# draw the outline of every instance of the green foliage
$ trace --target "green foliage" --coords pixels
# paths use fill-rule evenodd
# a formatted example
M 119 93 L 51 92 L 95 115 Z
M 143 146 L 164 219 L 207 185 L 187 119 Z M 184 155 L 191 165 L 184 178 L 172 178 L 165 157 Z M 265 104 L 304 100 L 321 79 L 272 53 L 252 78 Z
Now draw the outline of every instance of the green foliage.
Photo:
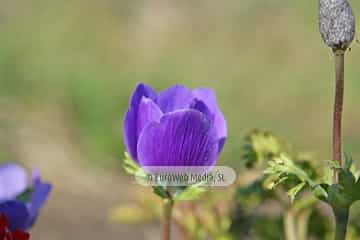
M 335 161 L 329 161 L 327 172 L 332 171 L 336 172 L 338 177 L 338 181 L 334 183 L 328 183 L 326 179 L 317 183 L 316 180 L 309 176 L 304 167 L 295 164 L 292 159 L 284 155 L 269 162 L 269 165 L 265 172 L 270 178 L 275 179 L 273 186 L 282 185 L 284 186 L 292 202 L 293 202 L 300 191 L 307 187 L 311 190 L 314 196 L 327 203 L 332 207 L 336 221 L 336 239 L 344 237 L 347 227 L 350 208 L 356 201 L 360 200 L 360 181 L 356 176 L 352 158 L 345 154 L 345 161 L 343 165 Z M 285 183 L 291 175 L 300 183 L 291 188 Z
M 291 202 L 293 202 L 300 191 L 306 186 L 306 182 L 302 182 L 300 183 L 294 187 L 289 190 L 288 189 L 288 194 L 290 198 Z
M 140 167 L 135 161 L 133 161 L 129 153 L 125 152 L 125 157 L 123 161 L 123 168 L 126 172 L 127 174 L 135 176 L 135 174 L 139 171 Z
M 312 187 L 316 185 L 312 177 L 316 177 L 317 175 L 315 168 L 308 159 L 304 158 L 304 154 L 292 152 L 288 144 L 278 138 L 270 132 L 258 130 L 253 130 L 246 138 L 244 149 L 246 150 L 244 157 L 248 167 L 261 166 L 267 166 L 265 173 L 268 177 L 262 180 L 268 188 L 272 189 L 278 185 L 281 184 L 285 185 L 288 190 L 288 194 L 292 202 L 298 194 L 308 185 Z
M 295 186 L 291 188 L 287 188 L 287 191 L 292 201 L 293 201 L 298 193 L 307 186 L 308 186 L 315 196 L 319 199 L 331 205 L 335 209 L 339 208 L 342 209 L 348 209 L 355 201 L 360 200 L 360 182 L 353 173 L 353 168 L 352 159 L 348 157 L 345 157 L 345 161 L 342 168 L 339 163 L 335 161 L 329 161 L 329 170 L 337 170 L 339 179 L 337 184 L 330 184 L 325 181 L 316 182 L 316 179 L 312 179 L 306 171 L 302 167 L 298 166 L 289 158 L 283 155 L 281 157 L 269 162 L 269 165 L 265 172 L 269 176 L 274 179 L 274 187 L 281 183 L 282 184 L 288 180 L 289 176 L 293 176 L 299 183 Z
M 247 209 L 253 209 L 258 206 L 266 200 L 274 198 L 274 191 L 266 187 L 266 178 L 262 177 L 248 184 L 238 186 L 235 193 L 235 200 Z
M 241 212 L 235 215 L 232 221 L 233 225 L 232 230 L 236 236 L 247 236 L 251 239 L 305 239 L 327 239 L 331 234 L 331 223 L 326 215 L 317 206 L 319 201 L 306 192 L 310 190 L 317 193 L 318 196 L 327 197 L 326 185 L 320 184 L 324 172 L 315 166 L 311 155 L 292 151 L 287 143 L 279 139 L 274 135 L 268 132 L 257 130 L 255 135 L 257 139 L 253 144 L 262 142 L 261 148 L 251 145 L 252 142 L 247 141 L 246 149 L 252 149 L 252 154 L 244 155 L 250 157 L 250 162 L 262 164 L 253 164 L 249 170 L 254 171 L 255 175 L 259 167 L 264 166 L 265 177 L 259 174 L 259 177 L 248 183 L 237 187 L 236 196 L 237 203 L 236 212 Z M 257 211 L 263 207 L 269 204 L 280 207 L 284 219 L 279 218 L 275 215 L 260 213 Z M 265 223 L 266 219 L 270 220 L 260 228 L 258 222 Z M 281 143 L 282 148 L 274 148 L 274 145 L 280 146 L 273 143 Z M 286 201 L 286 195 L 289 197 L 290 201 Z M 316 220 L 316 228 L 310 227 L 315 224 Z M 274 149 L 279 149 L 274 155 Z M 269 135 L 271 140 L 267 142 Z M 295 233 L 296 236 L 288 235 Z M 258 149 L 257 154 L 254 149 Z M 266 231 L 259 231 L 262 229 Z
M 239 212 L 234 217 L 233 215 L 232 224 L 230 230 L 233 236 L 242 236 L 246 239 L 264 239 L 275 240 L 284 239 L 284 235 L 283 230 L 281 217 L 277 216 L 255 216 L 254 214 L 248 213 L 238 210 Z
M 345 154 L 345 159 L 344 164 L 342 167 L 336 164 L 330 164 L 331 169 L 338 171 L 338 184 L 328 184 L 324 183 L 322 184 L 327 193 L 327 197 L 320 198 L 324 201 L 328 203 L 335 209 L 348 209 L 352 204 L 360 199 L 360 181 L 355 175 L 353 166 L 353 162 L 352 158 Z
M 201 185 L 194 185 L 192 186 L 185 186 L 181 187 L 173 186 L 165 187 L 167 186 L 153 186 L 153 192 L 157 195 L 163 199 L 171 199 L 175 201 L 190 201 L 198 199 L 202 193 L 206 192 L 205 188 L 201 187 Z
M 281 141 L 277 138 L 271 133 L 267 131 L 263 131 L 256 129 L 248 134 L 245 138 L 245 143 L 243 147 L 244 152 L 243 157 L 248 168 L 256 167 L 256 166 L 260 167 L 267 163 L 268 160 L 280 155 L 282 153 L 288 151 L 288 146 Z
M 299 166 L 294 163 L 289 157 L 283 154 L 281 156 L 270 161 L 268 167 L 265 172 L 273 182 L 272 187 L 276 187 L 277 185 L 282 184 L 288 187 L 288 194 L 291 200 L 293 201 L 299 192 L 308 185 L 313 189 L 316 185 L 315 181 L 311 179 L 307 172 Z
M 171 198 L 171 194 L 167 191 L 165 187 L 161 186 L 153 186 L 152 189 L 153 187 L 153 192 L 158 196 L 163 199 L 167 199 Z
M 187 187 L 183 190 L 179 192 L 174 195 L 174 200 L 177 201 L 189 201 L 199 199 L 200 195 L 205 192 L 207 190 L 199 186 L 190 186 L 188 187 Z
M 129 153 L 125 152 L 125 157 L 123 161 L 123 168 L 126 172 L 126 173 L 135 178 L 136 177 L 140 177 L 144 176 L 145 173 L 144 172 L 141 168 L 131 157 Z M 164 199 L 171 198 L 171 194 L 167 190 L 165 187 L 161 186 L 153 186 L 153 193 L 160 197 Z

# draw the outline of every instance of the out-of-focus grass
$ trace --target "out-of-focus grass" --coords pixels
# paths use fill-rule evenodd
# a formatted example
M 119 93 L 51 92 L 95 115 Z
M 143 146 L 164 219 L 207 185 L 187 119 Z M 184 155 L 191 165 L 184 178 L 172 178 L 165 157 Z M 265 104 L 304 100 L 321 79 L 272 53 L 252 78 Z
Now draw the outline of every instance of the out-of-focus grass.
M 92 0 L 36 1 L 4 0 L 0 7 L 0 25 L 2 32 L 0 39 L 0 104 L 9 105 L 27 111 L 50 105 L 66 114 L 68 127 L 74 132 L 74 145 L 78 144 L 89 158 L 103 164 L 119 164 L 123 151 L 121 123 L 130 94 L 137 82 L 142 81 L 154 86 L 158 91 L 174 83 L 181 83 L 191 87 L 205 86 L 214 88 L 229 124 L 229 138 L 220 160 L 239 167 L 242 151 L 239 147 L 243 136 L 250 129 L 256 127 L 270 129 L 294 143 L 298 148 L 316 152 L 324 159 L 330 158 L 331 111 L 333 94 L 333 75 L 331 54 L 321 41 L 317 28 L 317 1 L 256 0 L 228 1 L 205 0 L 193 1 L 137 1 Z M 360 131 L 360 111 L 358 107 L 360 70 L 357 66 L 360 56 L 359 46 L 354 44 L 353 51 L 348 54 L 346 77 L 346 91 L 344 129 L 345 150 L 353 155 L 355 159 L 359 157 Z M 354 12 L 360 12 L 360 3 L 353 1 Z

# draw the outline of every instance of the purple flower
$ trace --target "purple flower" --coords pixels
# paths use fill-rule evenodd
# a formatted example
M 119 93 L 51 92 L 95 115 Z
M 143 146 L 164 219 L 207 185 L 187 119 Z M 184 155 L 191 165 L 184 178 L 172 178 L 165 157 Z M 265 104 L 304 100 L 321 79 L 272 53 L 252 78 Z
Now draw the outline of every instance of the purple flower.
M 157 94 L 152 88 L 144 84 L 139 84 L 131 97 L 129 104 L 129 108 L 125 116 L 123 125 L 124 133 L 124 140 L 127 150 L 133 159 L 142 166 L 211 166 L 215 164 L 216 160 L 224 145 L 227 135 L 227 128 L 225 119 L 221 111 L 217 105 L 216 97 L 213 91 L 205 88 L 201 88 L 190 90 L 183 86 L 177 85 L 171 87 Z
M 33 171 L 31 182 L 29 182 L 28 176 L 24 168 L 18 165 L 11 163 L 0 164 L 0 214 L 4 214 L 8 218 L 9 224 L 9 229 L 13 231 L 14 230 L 19 229 L 24 231 L 30 228 L 35 222 L 41 208 L 46 201 L 52 187 L 49 183 L 43 182 L 40 177 L 38 171 Z

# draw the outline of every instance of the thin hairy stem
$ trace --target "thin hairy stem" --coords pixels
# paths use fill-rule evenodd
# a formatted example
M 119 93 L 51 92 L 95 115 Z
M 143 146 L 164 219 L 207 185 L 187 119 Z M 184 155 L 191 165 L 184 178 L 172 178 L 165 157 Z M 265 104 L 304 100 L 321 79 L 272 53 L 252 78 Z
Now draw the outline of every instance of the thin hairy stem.
M 162 240 L 170 240 L 171 238 L 171 227 L 172 211 L 174 203 L 175 202 L 171 199 L 164 199 L 163 202 L 163 225 Z
M 336 81 L 335 100 L 334 106 L 333 125 L 333 160 L 337 161 L 341 167 L 342 163 L 342 118 L 343 105 L 344 87 L 344 51 L 334 52 L 335 58 L 335 77 Z M 338 183 L 338 174 L 336 169 L 334 169 L 333 178 L 333 182 L 334 184 Z

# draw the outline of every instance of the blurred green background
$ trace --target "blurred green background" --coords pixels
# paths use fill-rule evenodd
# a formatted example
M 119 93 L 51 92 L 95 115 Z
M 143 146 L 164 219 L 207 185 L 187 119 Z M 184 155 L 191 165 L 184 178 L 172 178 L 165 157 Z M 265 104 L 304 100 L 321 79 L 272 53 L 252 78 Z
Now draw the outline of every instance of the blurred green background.
M 128 200 L 135 185 L 122 175 L 121 162 L 123 156 L 122 121 L 129 97 L 137 82 L 144 82 L 159 90 L 179 82 L 191 88 L 202 86 L 214 88 L 228 123 L 229 137 L 219 162 L 241 169 L 242 142 L 245 133 L 254 128 L 270 129 L 291 142 L 297 149 L 314 152 L 319 159 L 329 160 L 330 154 L 333 90 L 333 60 L 330 50 L 324 46 L 318 32 L 317 19 L 317 0 L 245 0 L 235 1 L 199 0 L 193 1 L 181 0 L 67 0 L 57 1 L 35 0 L 1 0 L 0 7 L 0 159 L 22 161 L 27 167 L 36 166 L 56 185 L 51 199 L 34 231 L 34 239 L 102 239 L 105 233 L 108 239 L 119 239 L 119 234 L 130 234 L 134 229 L 106 222 L 109 207 L 116 203 Z M 360 158 L 360 110 L 359 106 L 360 47 L 354 42 L 352 51 L 347 54 L 344 127 L 345 151 L 351 154 L 355 160 Z M 156 225 L 153 238 L 148 225 L 135 232 L 135 239 L 156 239 Z M 360 12 L 360 2 L 352 1 L 355 13 Z M 91 227 L 97 227 L 99 234 L 90 232 Z

